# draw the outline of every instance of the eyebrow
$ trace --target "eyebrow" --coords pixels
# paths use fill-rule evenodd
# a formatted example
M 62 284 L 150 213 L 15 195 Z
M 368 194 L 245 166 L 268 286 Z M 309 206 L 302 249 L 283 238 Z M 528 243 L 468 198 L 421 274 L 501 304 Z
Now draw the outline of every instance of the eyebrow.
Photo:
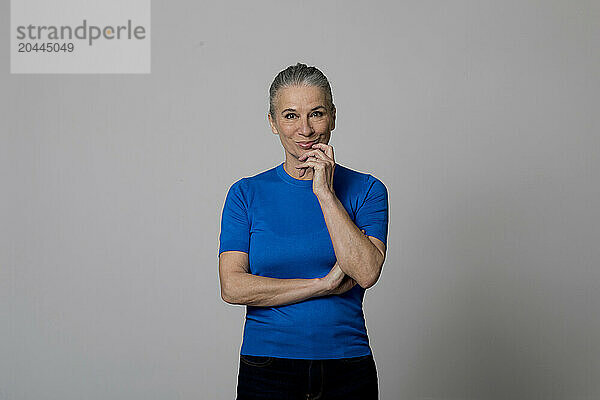
M 326 109 L 325 108 L 325 107 L 321 105 L 319 105 L 310 110 L 310 111 L 314 111 L 320 108 Z M 296 110 L 292 108 L 287 108 L 282 111 L 282 114 L 288 111 L 290 111 L 295 112 Z

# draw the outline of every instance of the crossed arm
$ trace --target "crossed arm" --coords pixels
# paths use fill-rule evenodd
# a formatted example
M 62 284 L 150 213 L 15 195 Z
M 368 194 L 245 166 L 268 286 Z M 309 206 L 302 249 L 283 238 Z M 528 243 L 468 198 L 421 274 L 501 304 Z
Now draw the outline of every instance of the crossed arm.
M 219 272 L 222 299 L 231 304 L 262 306 L 275 306 L 295 303 L 309 298 L 333 294 L 340 294 L 350 289 L 357 283 L 365 289 L 374 285 L 379 278 L 385 257 L 385 243 L 374 237 L 364 235 L 351 219 L 335 195 L 331 198 L 320 200 L 322 209 L 336 255 L 337 262 L 326 277 L 309 279 L 285 279 L 266 277 L 250 274 L 249 269 L 248 254 L 240 251 L 225 251 L 219 255 Z M 348 275 L 338 279 L 343 274 Z
M 286 279 L 267 277 L 250 274 L 248 270 L 248 254 L 240 251 L 225 251 L 219 255 L 219 273 L 221 285 L 221 298 L 228 303 L 233 304 L 259 306 L 276 306 L 294 303 L 313 297 L 327 295 L 329 289 L 321 278 L 307 279 L 300 278 L 294 279 Z
M 343 272 L 352 278 L 362 287 L 366 289 L 374 285 L 379 278 L 385 258 L 386 246 L 381 240 L 371 236 L 364 235 L 351 219 L 339 199 L 333 193 L 327 196 L 318 198 L 332 242 L 338 263 Z

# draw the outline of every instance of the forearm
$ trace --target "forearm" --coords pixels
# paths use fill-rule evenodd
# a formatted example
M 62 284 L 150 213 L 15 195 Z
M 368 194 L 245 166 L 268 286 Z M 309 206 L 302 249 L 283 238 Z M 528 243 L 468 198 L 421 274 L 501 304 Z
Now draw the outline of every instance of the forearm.
M 355 280 L 361 287 L 366 288 L 371 286 L 377 280 L 380 273 L 383 262 L 383 255 L 368 237 L 364 235 L 351 219 L 344 207 L 334 193 L 328 196 L 322 196 L 319 200 L 331 239 L 338 263 L 343 272 Z
M 306 279 L 284 279 L 259 276 L 244 272 L 237 272 L 230 275 L 228 284 L 227 295 L 223 297 L 226 302 L 233 304 L 260 306 L 277 306 L 295 303 L 313 297 L 317 297 L 327 294 L 327 290 L 323 281 L 321 278 Z

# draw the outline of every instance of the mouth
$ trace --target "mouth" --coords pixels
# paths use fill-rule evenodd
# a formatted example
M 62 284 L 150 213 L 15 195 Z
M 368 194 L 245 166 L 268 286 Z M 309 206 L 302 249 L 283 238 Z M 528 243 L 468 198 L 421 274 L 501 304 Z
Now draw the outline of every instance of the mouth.
M 317 142 L 315 141 L 311 141 L 309 142 L 297 142 L 298 146 L 302 148 L 303 149 L 310 149 L 313 144 Z

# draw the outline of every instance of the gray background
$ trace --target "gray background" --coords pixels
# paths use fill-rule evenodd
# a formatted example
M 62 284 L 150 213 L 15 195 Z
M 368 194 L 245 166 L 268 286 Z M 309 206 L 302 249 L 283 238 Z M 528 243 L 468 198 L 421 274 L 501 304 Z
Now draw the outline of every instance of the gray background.
M 365 316 L 379 375 L 381 399 L 596 399 L 600 397 L 600 220 L 599 205 L 600 2 L 588 1 L 420 1 L 408 2 L 278 2 L 155 1 L 152 6 L 152 75 L 9 75 L 9 40 L 1 40 L 0 167 L 2 193 L 0 259 L 0 399 L 233 399 L 245 307 L 225 304 L 219 297 L 217 257 L 220 214 L 227 189 L 236 179 L 263 171 L 283 161 L 283 148 L 266 123 L 267 89 L 276 72 L 298 60 L 321 67 L 331 81 L 339 119 L 331 140 L 339 164 L 375 175 L 387 185 L 390 198 L 389 250 L 381 280 L 365 294 Z M 8 2 L 1 2 L 0 19 L 5 39 L 9 36 Z

